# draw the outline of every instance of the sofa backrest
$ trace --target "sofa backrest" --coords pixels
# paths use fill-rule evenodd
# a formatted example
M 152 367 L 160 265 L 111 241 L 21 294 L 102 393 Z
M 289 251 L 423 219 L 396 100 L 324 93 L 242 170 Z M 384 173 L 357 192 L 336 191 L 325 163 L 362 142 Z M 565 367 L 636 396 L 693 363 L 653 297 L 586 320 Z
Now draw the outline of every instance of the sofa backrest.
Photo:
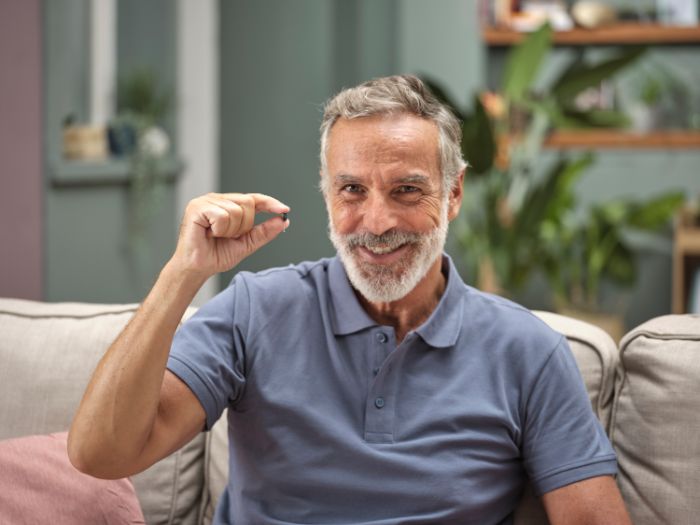
M 687 314 L 658 317 L 639 326 L 624 337 L 620 345 L 620 364 L 615 389 L 610 435 L 618 457 L 619 473 L 617 481 L 635 525 L 700 523 L 700 390 L 700 315 Z
M 136 311 L 138 305 L 99 305 L 71 303 L 46 303 L 0 298 L 0 423 L 0 439 L 57 432 L 67 430 L 90 377 L 99 359 Z M 200 498 L 203 487 L 203 459 L 205 435 L 200 435 L 183 448 L 132 479 L 148 524 L 198 523 L 200 508 Z

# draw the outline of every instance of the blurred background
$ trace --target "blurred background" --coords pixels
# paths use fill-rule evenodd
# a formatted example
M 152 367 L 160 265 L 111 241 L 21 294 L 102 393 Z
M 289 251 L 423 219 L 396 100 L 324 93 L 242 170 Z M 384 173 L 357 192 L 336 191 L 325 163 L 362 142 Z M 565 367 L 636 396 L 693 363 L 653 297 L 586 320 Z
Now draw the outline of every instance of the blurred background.
M 371 0 L 0 0 L 0 296 L 50 301 L 139 302 L 174 249 L 180 217 L 189 199 L 207 192 L 263 192 L 290 205 L 291 229 L 242 263 L 239 269 L 256 270 L 334 255 L 326 234 L 326 211 L 318 187 L 318 131 L 323 103 L 340 89 L 377 76 L 411 72 L 428 80 L 455 106 L 465 122 L 467 159 L 478 164 L 466 183 L 466 213 L 452 229 L 448 248 L 468 283 L 511 297 L 532 308 L 564 310 L 571 307 L 613 315 L 628 329 L 654 316 L 695 309 L 700 303 L 700 257 L 696 211 L 700 187 L 700 34 L 697 1 L 596 2 L 578 2 Z M 232 273 L 212 278 L 195 300 L 198 305 L 230 282 Z M 545 21 L 556 31 L 527 46 L 521 42 Z

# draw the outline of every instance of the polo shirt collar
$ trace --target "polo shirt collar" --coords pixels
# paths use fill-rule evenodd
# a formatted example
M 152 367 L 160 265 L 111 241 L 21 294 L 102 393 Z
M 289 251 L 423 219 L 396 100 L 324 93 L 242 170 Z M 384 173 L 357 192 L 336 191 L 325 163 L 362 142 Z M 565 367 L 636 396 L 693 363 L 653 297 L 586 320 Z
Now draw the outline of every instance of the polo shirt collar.
M 331 293 L 333 327 L 335 335 L 347 335 L 377 325 L 375 321 L 371 319 L 360 303 L 352 287 L 340 258 L 336 255 L 331 261 L 329 267 L 329 286 Z
M 447 277 L 447 282 L 445 290 L 437 306 L 428 319 L 414 331 L 429 345 L 438 348 L 452 347 L 457 341 L 462 324 L 463 306 L 462 299 L 464 284 L 448 254 L 443 254 L 442 268 Z M 333 330 L 336 335 L 346 335 L 378 325 L 362 307 L 349 281 L 343 265 L 338 256 L 331 260 L 329 267 L 329 286 L 331 293 Z
M 442 269 L 447 278 L 446 287 L 437 306 L 428 319 L 414 331 L 429 345 L 438 348 L 444 348 L 454 346 L 458 339 L 463 322 L 463 293 L 465 286 L 451 259 L 447 254 L 443 254 Z

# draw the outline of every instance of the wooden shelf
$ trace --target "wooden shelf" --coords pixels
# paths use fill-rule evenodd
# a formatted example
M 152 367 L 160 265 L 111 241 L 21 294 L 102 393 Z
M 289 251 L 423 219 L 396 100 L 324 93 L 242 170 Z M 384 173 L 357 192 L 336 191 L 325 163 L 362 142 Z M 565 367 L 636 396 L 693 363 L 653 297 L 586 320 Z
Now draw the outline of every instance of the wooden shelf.
M 700 43 L 700 26 L 671 26 L 652 24 L 625 23 L 594 29 L 587 29 L 577 28 L 570 31 L 564 31 L 554 32 L 553 43 L 560 45 L 643 45 L 650 44 L 659 45 L 692 44 Z M 526 34 L 503 28 L 486 27 L 482 29 L 482 36 L 485 43 L 491 46 L 509 46 L 520 42 Z
M 594 148 L 613 149 L 617 148 L 634 149 L 700 149 L 700 131 L 669 130 L 665 131 L 657 131 L 646 134 L 639 134 L 616 130 L 565 130 L 552 132 L 545 142 L 545 147 L 552 148 Z
M 51 181 L 54 186 L 66 187 L 71 186 L 101 186 L 124 185 L 128 184 L 132 177 L 129 160 L 121 158 L 112 158 L 102 161 L 83 161 L 61 160 L 51 165 Z M 178 177 L 184 166 L 181 160 L 168 156 L 161 161 L 156 168 L 158 175 L 166 181 L 173 181 Z

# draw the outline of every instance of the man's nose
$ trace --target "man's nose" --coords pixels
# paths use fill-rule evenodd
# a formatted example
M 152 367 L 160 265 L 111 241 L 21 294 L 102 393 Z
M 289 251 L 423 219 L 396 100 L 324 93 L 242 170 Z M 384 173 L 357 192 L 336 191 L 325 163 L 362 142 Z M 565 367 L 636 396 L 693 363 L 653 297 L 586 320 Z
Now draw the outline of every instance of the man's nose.
M 367 197 L 363 207 L 363 226 L 365 230 L 375 235 L 380 235 L 398 226 L 398 217 L 396 211 L 390 202 L 384 196 L 375 194 Z

